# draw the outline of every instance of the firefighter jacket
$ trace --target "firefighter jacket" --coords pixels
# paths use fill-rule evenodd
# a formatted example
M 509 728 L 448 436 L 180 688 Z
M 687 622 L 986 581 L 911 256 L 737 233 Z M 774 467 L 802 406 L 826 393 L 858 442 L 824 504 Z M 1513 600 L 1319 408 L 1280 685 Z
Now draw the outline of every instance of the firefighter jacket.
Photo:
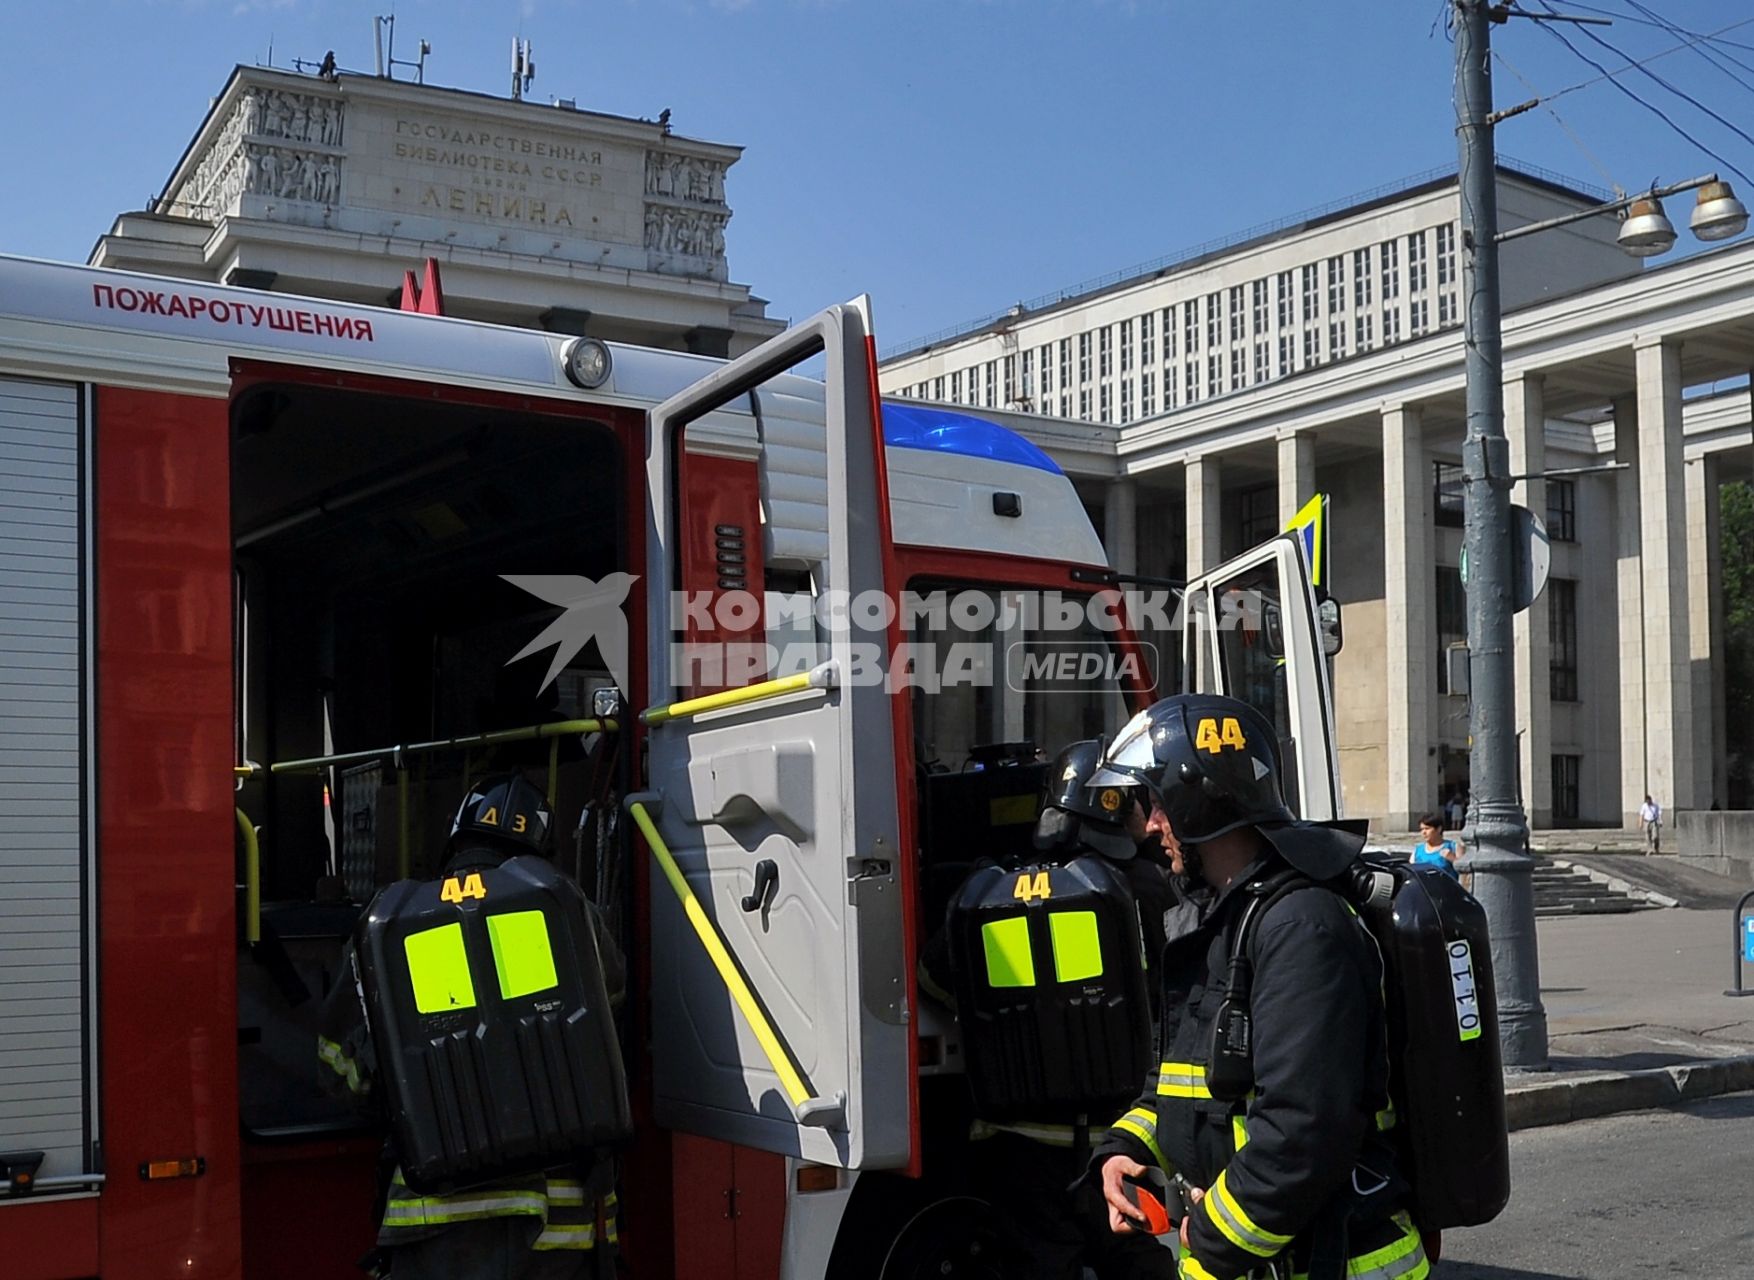
M 501 1180 L 443 1195 L 422 1195 L 405 1185 L 399 1166 L 390 1174 L 377 1243 L 387 1249 L 434 1236 L 453 1224 L 493 1218 L 517 1217 L 531 1222 L 534 1250 L 589 1250 L 618 1241 L 614 1161 L 606 1158 L 589 1167 Z M 372 1085 L 378 1066 L 364 1012 L 351 940 L 343 954 L 340 972 L 321 1009 L 318 1054 L 328 1085 L 351 1095 L 363 1111 L 375 1106 Z M 601 927 L 597 931 L 606 985 L 612 1004 L 620 1004 L 625 992 L 625 960 L 613 940 Z M 445 865 L 444 876 L 504 861 L 497 852 L 477 847 L 460 851 Z
M 1202 918 L 1168 941 L 1159 970 L 1163 983 L 1160 1067 L 1132 1108 L 1112 1128 L 1091 1159 L 1091 1177 L 1108 1158 L 1121 1153 L 1204 1190 L 1206 1196 L 1188 1213 L 1190 1249 L 1183 1254 L 1180 1274 L 1189 1280 L 1233 1280 L 1285 1254 L 1295 1277 L 1351 1276 L 1356 1280 L 1423 1280 L 1429 1269 L 1418 1233 L 1402 1208 L 1407 1188 L 1397 1175 L 1387 1132 L 1392 1127 L 1381 960 L 1371 938 L 1344 898 L 1316 885 L 1286 894 L 1256 921 L 1252 956 L 1252 1091 L 1237 1103 L 1215 1099 L 1205 1085 L 1215 1022 L 1225 996 L 1233 939 L 1252 883 L 1286 868 L 1269 854 L 1214 899 Z

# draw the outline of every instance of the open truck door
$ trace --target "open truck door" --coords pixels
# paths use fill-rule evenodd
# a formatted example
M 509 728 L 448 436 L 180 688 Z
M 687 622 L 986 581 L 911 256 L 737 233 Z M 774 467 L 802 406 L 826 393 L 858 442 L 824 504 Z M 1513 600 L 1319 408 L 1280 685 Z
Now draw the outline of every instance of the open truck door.
M 1342 816 L 1328 656 L 1337 639 L 1337 617 L 1324 624 L 1310 577 L 1302 540 L 1295 534 L 1282 534 L 1188 583 L 1183 672 L 1183 691 L 1223 694 L 1256 706 L 1275 725 L 1289 805 L 1301 818 L 1329 821 Z
M 907 1164 L 913 1130 L 908 992 L 911 949 L 904 920 L 902 839 L 911 818 L 896 763 L 907 708 L 857 654 L 847 602 L 871 591 L 893 594 L 887 493 L 868 305 L 863 298 L 822 313 L 722 367 L 653 410 L 648 450 L 648 791 L 628 802 L 651 853 L 652 1052 L 656 1119 L 675 1130 L 842 1167 L 881 1168 Z M 700 532 L 679 482 L 685 428 L 712 415 L 754 415 L 764 534 L 797 475 L 759 406 L 818 392 L 786 371 L 819 355 L 825 366 L 820 447 L 825 484 L 818 548 L 789 579 L 792 601 L 807 596 L 816 616 L 802 627 L 808 660 L 702 697 L 675 654 L 689 632 L 684 601 L 675 599 L 684 541 Z M 857 637 L 891 646 L 894 630 Z

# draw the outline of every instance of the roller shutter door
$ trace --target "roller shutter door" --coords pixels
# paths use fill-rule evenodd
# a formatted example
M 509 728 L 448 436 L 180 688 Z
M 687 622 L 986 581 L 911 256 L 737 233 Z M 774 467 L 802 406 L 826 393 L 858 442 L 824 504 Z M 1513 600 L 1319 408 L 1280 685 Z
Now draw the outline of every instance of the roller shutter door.
M 47 1157 L 38 1177 L 41 1189 L 66 1188 L 91 1171 L 93 1146 L 91 892 L 83 780 L 86 760 L 86 681 L 82 391 L 71 385 L 0 379 L 0 885 L 0 1147 L 0 1151 L 41 1151 Z

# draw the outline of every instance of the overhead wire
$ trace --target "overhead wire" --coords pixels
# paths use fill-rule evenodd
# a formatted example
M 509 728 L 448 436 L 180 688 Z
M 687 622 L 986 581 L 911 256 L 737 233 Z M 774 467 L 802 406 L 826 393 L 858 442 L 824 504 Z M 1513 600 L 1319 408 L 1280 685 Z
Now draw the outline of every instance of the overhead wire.
M 1542 106 L 1618 197 L 1625 196 L 1625 191 L 1606 167 L 1581 138 L 1550 104 L 1550 99 L 1541 98 L 1538 88 L 1498 50 L 1493 49 L 1494 58 L 1508 70 L 1535 96 L 1534 100 Z
M 1740 86 L 1754 92 L 1754 83 L 1718 60 L 1723 58 L 1746 71 L 1754 71 L 1753 67 L 1729 54 L 1709 49 L 1709 39 L 1701 37 L 1697 43 L 1690 43 L 1686 46 L 1715 69 L 1721 72 Z M 1622 2 L 1654 19 L 1664 30 L 1672 34 L 1685 37 L 1698 37 L 1699 33 L 1692 32 L 1664 18 L 1661 14 L 1636 0 L 1622 0 Z
M 1585 88 L 1591 87 L 1633 68 L 1641 68 L 1646 64 L 1697 46 L 1712 38 L 1709 34 L 1697 36 L 1685 43 L 1668 48 L 1634 61 L 1623 54 L 1618 55 L 1627 61 L 1627 65 L 1610 72 L 1593 62 L 1589 64 L 1601 69 L 1601 74 L 1565 87 L 1545 96 L 1541 101 L 1551 102 Z M 1721 29 L 1726 31 L 1754 24 L 1754 17 L 1749 17 Z
M 1754 137 L 1643 66 L 1631 67 L 1612 72 L 1578 48 L 1564 33 L 1548 23 L 1536 22 L 1540 29 L 1559 41 L 1578 58 L 1602 74 L 1620 92 L 1659 118 L 1684 139 L 1753 187 L 1754 182 L 1741 168 L 1695 137 L 1661 108 L 1641 97 L 1618 78 L 1623 70 L 1636 69 L 1659 85 L 1720 123 L 1754 146 Z M 1585 27 L 1585 34 L 1619 58 L 1631 62 L 1626 55 Z M 1537 0 L 1550 15 L 1559 13 L 1548 0 Z
M 1630 16 L 1618 10 L 1611 10 L 1577 0 L 1566 0 L 1568 7 L 1640 25 L 1666 27 L 1667 23 L 1661 20 L 1652 20 Z M 1754 52 L 1754 44 L 1749 44 L 1724 38 L 1720 32 L 1705 37 L 1716 43 Z M 1723 28 L 1726 31 L 1734 28 Z

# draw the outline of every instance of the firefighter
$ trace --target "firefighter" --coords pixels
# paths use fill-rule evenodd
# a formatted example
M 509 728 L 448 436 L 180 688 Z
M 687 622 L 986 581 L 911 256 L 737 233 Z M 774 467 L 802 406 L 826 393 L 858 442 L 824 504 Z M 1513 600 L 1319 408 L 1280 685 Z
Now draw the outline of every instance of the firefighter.
M 386 1149 L 383 1165 L 390 1171 L 386 1187 L 380 1186 L 381 1225 L 367 1269 L 402 1280 L 575 1280 L 614 1275 L 618 1240 L 614 1161 L 603 1157 L 588 1167 L 501 1180 L 442 1195 L 421 1196 L 406 1185 L 392 1150 Z M 521 853 L 551 857 L 553 816 L 542 792 L 518 772 L 487 777 L 473 784 L 458 809 L 447 845 L 446 877 L 494 867 Z M 362 1008 L 351 942 L 337 983 L 325 1003 L 318 1049 L 334 1080 L 363 1102 L 370 1098 L 377 1058 Z M 607 931 L 598 927 L 597 944 L 611 1001 L 619 1005 L 625 989 L 625 962 Z
M 1022 1280 L 1078 1280 L 1088 1265 L 1104 1280 L 1166 1280 L 1174 1275 L 1173 1255 L 1153 1240 L 1093 1229 L 1102 1209 L 1094 1187 L 1082 1188 L 1069 1200 L 1066 1187 L 1082 1168 L 1088 1151 L 1088 1129 L 1070 1124 L 1045 1121 L 990 1121 L 976 1118 L 970 1127 L 971 1182 L 1007 1223 L 1019 1249 L 1006 1274 Z M 1068 745 L 1049 765 L 1032 843 L 1047 859 L 1068 861 L 1082 854 L 1098 854 L 1121 870 L 1134 895 L 1147 957 L 1162 948 L 1164 919 L 1174 900 L 1166 860 L 1147 838 L 1144 813 L 1131 784 L 1091 792 L 1089 782 L 1102 757 L 1102 741 L 1093 739 Z M 950 1008 L 956 1008 L 943 932 L 929 941 L 918 973 L 922 990 Z
M 1143 783 L 1151 807 L 1147 826 L 1179 872 L 1204 883 L 1211 894 L 1193 928 L 1170 939 L 1163 955 L 1162 1065 L 1095 1152 L 1085 1182 L 1100 1185 L 1111 1232 L 1130 1233 L 1142 1221 L 1129 1180 L 1159 1169 L 1184 1189 L 1179 1274 L 1186 1280 L 1225 1280 L 1267 1272 L 1268 1265 L 1309 1280 L 1422 1280 L 1430 1269 L 1393 1156 L 1381 960 L 1361 921 L 1338 893 L 1319 886 L 1346 871 L 1362 848 L 1362 836 L 1331 826 L 1296 822 L 1283 800 L 1274 732 L 1266 718 L 1243 702 L 1207 695 L 1183 695 L 1159 701 L 1128 724 L 1109 749 L 1095 786 Z M 1267 879 L 1289 869 L 1315 883 L 1270 899 L 1259 892 Z M 1266 903 L 1246 955 L 1238 956 L 1232 942 L 1249 905 Z M 1253 989 L 1244 1001 L 1233 996 L 1251 965 Z

